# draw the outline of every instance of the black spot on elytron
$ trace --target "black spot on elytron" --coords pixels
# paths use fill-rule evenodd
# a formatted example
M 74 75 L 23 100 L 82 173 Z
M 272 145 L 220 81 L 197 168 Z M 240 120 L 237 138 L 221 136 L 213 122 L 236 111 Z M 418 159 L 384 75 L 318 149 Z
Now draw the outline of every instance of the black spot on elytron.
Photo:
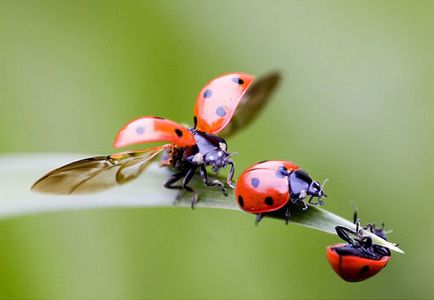
M 258 178 L 252 178 L 251 181 L 252 186 L 256 188 L 259 185 L 260 181 Z
M 159 119 L 163 120 L 164 118 L 156 116 L 152 117 L 155 119 Z
M 136 126 L 136 133 L 139 135 L 143 135 L 145 131 L 145 130 L 142 126 L 138 126 L 137 128 Z
M 196 128 L 197 124 L 197 118 L 198 117 L 194 116 L 194 128 Z
M 369 270 L 369 266 L 367 265 L 363 266 L 359 271 L 359 275 L 363 275 L 367 273 Z
M 276 172 L 276 176 L 279 178 L 281 178 L 285 177 L 285 173 L 287 173 L 287 169 L 284 167 L 282 166 L 278 168 Z
M 225 116 L 226 114 L 226 113 L 225 109 L 221 106 L 219 106 L 216 110 L 216 114 L 221 117 Z
M 175 132 L 178 137 L 182 137 L 183 136 L 183 132 L 179 129 L 175 129 Z
M 238 198 L 239 205 L 242 207 L 244 207 L 244 201 L 241 195 L 239 195 Z
M 208 98 L 212 96 L 212 94 L 213 94 L 211 89 L 206 89 L 203 94 L 204 99 L 205 98 Z
M 264 201 L 266 205 L 270 206 L 274 204 L 274 199 L 273 201 L 272 197 L 268 197 L 270 196 L 266 197 Z
M 232 78 L 232 80 L 235 84 L 236 83 L 240 85 L 244 84 L 244 80 L 243 80 L 240 78 Z

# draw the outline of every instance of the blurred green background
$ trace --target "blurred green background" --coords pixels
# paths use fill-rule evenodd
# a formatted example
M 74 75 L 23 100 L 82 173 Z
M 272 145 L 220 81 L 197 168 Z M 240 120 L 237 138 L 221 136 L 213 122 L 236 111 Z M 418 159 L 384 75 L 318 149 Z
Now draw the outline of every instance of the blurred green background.
M 111 209 L 40 215 L 0 221 L 0 298 L 7 298 L 326 298 L 430 298 L 434 296 L 432 280 L 434 274 L 433 249 L 434 204 L 431 192 L 434 164 L 434 1 L 10 1 L 0 0 L 0 153 L 53 152 L 110 153 L 113 136 L 125 122 L 142 115 L 156 115 L 191 124 L 195 96 L 207 81 L 225 72 L 241 71 L 259 75 L 278 69 L 284 74 L 284 80 L 271 104 L 251 127 L 227 141 L 231 150 L 241 153 L 236 158 L 238 173 L 254 162 L 266 159 L 294 160 L 319 180 L 329 178 L 327 209 L 350 218 L 352 213 L 351 201 L 357 203 L 363 222 L 385 221 L 388 228 L 394 229 L 391 239 L 399 242 L 407 255 L 394 254 L 388 267 L 376 277 L 354 285 L 340 280 L 329 267 L 324 254 L 326 245 L 339 241 L 333 236 L 267 219 L 255 228 L 253 215 L 228 211 L 204 209 Z

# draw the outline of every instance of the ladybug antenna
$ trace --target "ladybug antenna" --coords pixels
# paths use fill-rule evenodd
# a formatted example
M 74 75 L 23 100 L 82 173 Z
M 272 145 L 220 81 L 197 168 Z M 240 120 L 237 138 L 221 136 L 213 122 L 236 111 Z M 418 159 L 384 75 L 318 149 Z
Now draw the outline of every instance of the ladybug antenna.
M 324 203 L 321 198 L 328 197 L 326 193 L 325 195 L 324 188 L 325 184 L 330 180 L 328 178 L 324 180 L 322 184 L 319 184 L 320 188 L 319 186 L 320 189 L 317 195 L 318 197 L 317 203 L 315 204 L 323 205 Z M 310 204 L 314 196 L 312 195 L 309 200 L 309 202 Z
M 350 244 L 354 244 L 354 239 L 351 238 L 350 235 L 357 235 L 355 232 L 345 227 L 341 226 L 336 226 L 335 229 L 338 236 L 342 239 Z
M 321 186 L 321 190 L 324 191 L 324 189 L 325 185 L 329 182 L 329 178 L 326 178 L 323 182 Z M 326 197 L 328 196 L 324 194 L 325 198 Z
M 369 230 L 370 232 L 374 233 L 375 228 L 375 224 L 367 224 L 364 228 L 365 230 Z

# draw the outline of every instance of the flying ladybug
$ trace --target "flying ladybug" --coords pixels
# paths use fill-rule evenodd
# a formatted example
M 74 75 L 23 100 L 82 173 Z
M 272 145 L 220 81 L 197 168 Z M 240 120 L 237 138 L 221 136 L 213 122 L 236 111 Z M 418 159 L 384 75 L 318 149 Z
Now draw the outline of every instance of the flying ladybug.
M 121 128 L 116 137 L 113 146 L 119 148 L 137 144 L 153 142 L 167 142 L 167 144 L 142 150 L 121 152 L 107 156 L 99 156 L 76 161 L 56 169 L 45 175 L 35 182 L 31 189 L 38 192 L 57 194 L 73 194 L 97 192 L 129 181 L 138 177 L 159 154 L 164 153 L 161 165 L 173 168 L 175 171 L 164 184 L 166 188 L 179 190 L 176 200 L 180 199 L 184 191 L 192 192 L 192 208 L 198 201 L 198 194 L 188 184 L 198 170 L 204 184 L 208 186 L 216 186 L 226 195 L 226 187 L 224 183 L 216 179 L 209 179 L 207 169 L 208 165 L 215 173 L 224 167 L 230 166 L 226 182 L 229 187 L 233 188 L 232 180 L 234 175 L 235 166 L 224 138 L 234 134 L 250 123 L 268 101 L 279 82 L 281 77 L 279 73 L 273 72 L 257 80 L 252 75 L 244 73 L 232 73 L 224 74 L 208 82 L 202 89 L 197 97 L 194 109 L 194 126 L 189 128 L 170 120 L 158 117 L 144 116 L 131 121 Z

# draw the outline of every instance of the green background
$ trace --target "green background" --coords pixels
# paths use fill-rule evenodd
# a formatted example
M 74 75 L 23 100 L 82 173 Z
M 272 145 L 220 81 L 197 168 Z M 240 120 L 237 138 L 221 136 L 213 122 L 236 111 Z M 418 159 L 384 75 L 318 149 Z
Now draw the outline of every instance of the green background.
M 352 212 L 351 202 L 357 203 L 363 222 L 382 221 L 395 230 L 390 237 L 406 251 L 406 255 L 394 254 L 387 268 L 374 278 L 354 285 L 342 281 L 331 270 L 324 254 L 326 245 L 339 241 L 333 236 L 267 219 L 255 228 L 252 214 L 206 209 L 109 209 L 40 215 L 0 221 L 0 298 L 366 298 L 425 298 L 434 296 L 433 228 L 434 64 L 434 1 L 11 1 L 1 0 L 0 5 L 0 153 L 53 152 L 110 153 L 113 136 L 125 122 L 142 115 L 158 115 L 182 122 L 191 122 L 195 96 L 207 81 L 225 72 L 241 71 L 259 75 L 278 69 L 285 76 L 273 102 L 248 129 L 228 140 L 230 150 L 241 153 L 236 157 L 238 173 L 252 163 L 266 159 L 283 159 L 295 161 L 320 181 L 329 177 L 327 209 L 349 218 Z

